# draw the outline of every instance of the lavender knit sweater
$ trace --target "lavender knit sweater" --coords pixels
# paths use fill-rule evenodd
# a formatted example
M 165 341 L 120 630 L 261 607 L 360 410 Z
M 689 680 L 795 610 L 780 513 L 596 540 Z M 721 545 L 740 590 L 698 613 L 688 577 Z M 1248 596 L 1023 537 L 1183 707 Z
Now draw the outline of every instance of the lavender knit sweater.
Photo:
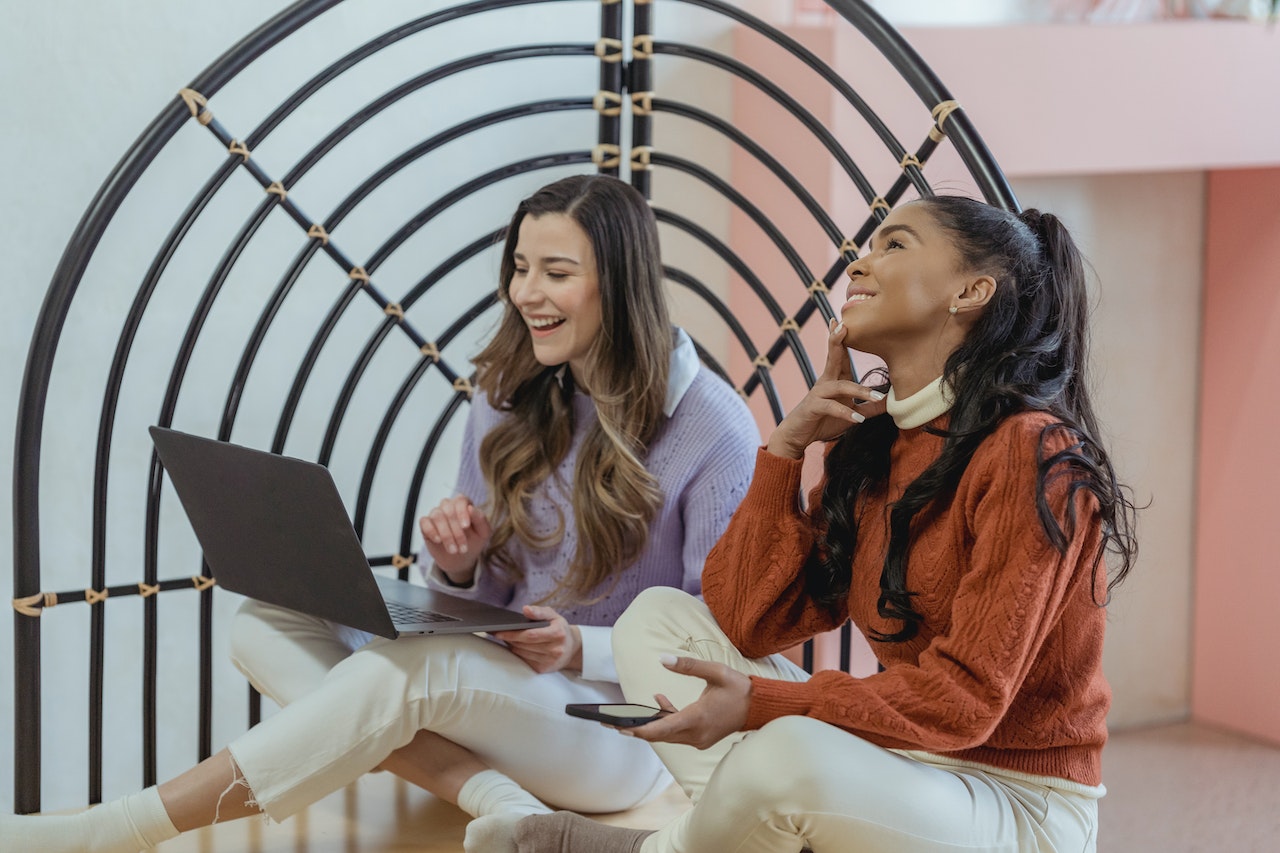
M 688 372 L 693 380 L 658 431 L 649 448 L 645 466 L 656 477 L 665 498 L 653 520 L 645 549 L 611 589 L 608 579 L 599 591 L 609 590 L 600 601 L 585 605 L 560 597 L 547 601 L 572 624 L 611 626 L 640 590 L 656 585 L 677 587 L 698 595 L 704 558 L 722 533 L 751 481 L 759 439 L 756 424 L 745 404 L 732 388 L 696 361 Z M 481 563 L 472 587 L 446 587 L 451 593 L 514 608 L 552 596 L 577 547 L 571 494 L 572 480 L 582 440 L 597 416 L 591 397 L 579 393 L 574 397 L 575 431 L 571 448 L 554 476 L 540 486 L 532 500 L 531 515 L 538 532 L 552 532 L 557 526 L 556 506 L 564 514 L 565 534 L 557 545 L 539 551 L 512 539 L 507 546 L 512 559 L 524 568 L 525 577 L 514 585 L 498 568 Z M 493 409 L 483 394 L 475 394 L 464 438 L 457 491 L 482 506 L 489 495 L 478 465 L 479 439 L 508 414 Z M 442 585 L 438 570 L 426 573 L 433 586 Z M 688 358 L 693 347 L 686 342 L 676 356 Z

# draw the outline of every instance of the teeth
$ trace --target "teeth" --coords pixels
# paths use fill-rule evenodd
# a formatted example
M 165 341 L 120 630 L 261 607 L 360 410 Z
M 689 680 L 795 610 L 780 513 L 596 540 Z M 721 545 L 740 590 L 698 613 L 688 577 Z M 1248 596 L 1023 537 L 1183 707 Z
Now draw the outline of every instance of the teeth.
M 541 329 L 556 325 L 563 321 L 563 318 L 527 318 L 527 321 L 530 326 Z
M 869 294 L 861 294 L 854 294 L 850 296 L 847 301 L 864 301 L 873 298 L 873 295 Z

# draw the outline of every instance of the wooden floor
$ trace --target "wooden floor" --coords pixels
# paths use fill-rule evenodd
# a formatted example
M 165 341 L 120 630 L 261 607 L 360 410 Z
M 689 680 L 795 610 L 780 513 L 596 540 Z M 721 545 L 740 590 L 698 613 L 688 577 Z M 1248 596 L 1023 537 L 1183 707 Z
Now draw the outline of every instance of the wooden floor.
M 1216 853 L 1221 850 L 1275 853 L 1280 844 L 1280 748 L 1197 725 L 1181 724 L 1114 733 L 1104 754 L 1104 774 L 1109 793 L 1100 804 L 1100 853 Z M 466 814 L 385 773 L 371 774 L 280 825 L 248 819 L 189 834 L 159 846 L 158 853 L 462 853 Z M 656 829 L 688 807 L 687 798 L 674 786 L 653 802 L 630 812 L 598 817 L 611 824 Z
M 281 825 L 258 819 L 246 819 L 190 833 L 158 846 L 158 853 L 386 853 L 460 853 L 467 817 L 466 813 L 387 773 L 373 773 L 314 805 Z M 641 828 L 658 828 L 689 806 L 686 796 L 674 785 L 662 795 L 638 809 L 618 814 L 597 816 L 600 820 L 613 824 Z

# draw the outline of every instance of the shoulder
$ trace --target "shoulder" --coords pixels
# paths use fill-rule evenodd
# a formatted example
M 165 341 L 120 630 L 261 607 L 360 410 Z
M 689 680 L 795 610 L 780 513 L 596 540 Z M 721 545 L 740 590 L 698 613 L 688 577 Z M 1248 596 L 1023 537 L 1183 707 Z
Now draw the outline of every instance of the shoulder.
M 1075 446 L 1080 442 L 1080 437 L 1074 429 L 1052 413 L 1041 411 L 1022 411 L 1005 418 L 974 452 L 971 468 L 1002 478 L 1036 471 L 1041 464 L 1060 452 Z
M 721 441 L 750 442 L 753 449 L 759 442 L 759 430 L 754 417 L 743 399 L 735 389 L 703 364 L 669 420 L 669 428 L 684 433 L 698 434 Z

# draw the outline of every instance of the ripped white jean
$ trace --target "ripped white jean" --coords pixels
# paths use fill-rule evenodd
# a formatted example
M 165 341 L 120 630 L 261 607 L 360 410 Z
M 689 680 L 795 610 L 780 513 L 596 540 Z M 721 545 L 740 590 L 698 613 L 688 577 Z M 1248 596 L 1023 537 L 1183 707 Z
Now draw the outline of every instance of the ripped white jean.
M 577 811 L 608 812 L 631 808 L 667 788 L 671 778 L 646 744 L 623 738 L 601 726 L 564 714 L 565 703 L 620 701 L 618 684 L 590 681 L 565 673 L 537 674 L 502 645 L 474 635 L 378 638 L 278 607 L 247 600 L 235 618 L 232 633 L 232 659 L 256 688 L 284 707 L 227 745 L 261 809 L 280 821 L 372 769 L 425 728 L 463 746 L 546 803 Z

